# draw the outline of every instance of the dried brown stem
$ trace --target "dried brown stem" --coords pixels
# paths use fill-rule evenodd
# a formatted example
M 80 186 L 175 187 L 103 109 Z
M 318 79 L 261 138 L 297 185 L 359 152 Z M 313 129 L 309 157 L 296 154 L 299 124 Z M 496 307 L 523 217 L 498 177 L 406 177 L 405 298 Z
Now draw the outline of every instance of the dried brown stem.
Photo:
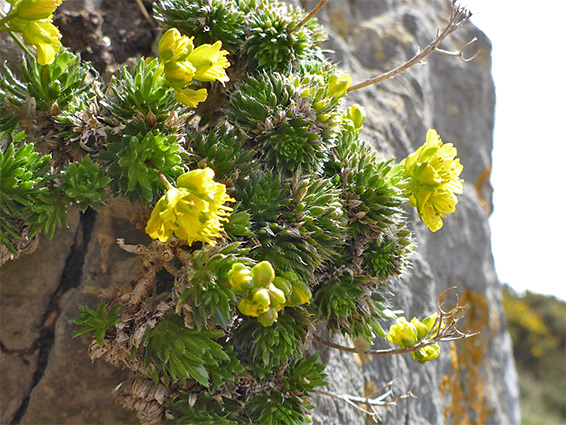
M 399 401 L 415 396 L 410 392 L 394 398 L 388 398 L 393 395 L 393 391 L 388 388 L 392 386 L 394 382 L 390 382 L 374 394 L 376 395 L 387 389 L 387 391 L 376 397 L 362 397 L 345 394 L 339 394 L 323 390 L 317 390 L 316 393 L 320 395 L 342 400 L 356 409 L 372 417 L 377 422 L 381 420 L 378 413 L 377 408 L 395 405 Z
M 324 5 L 328 0 L 320 0 L 319 2 L 311 12 L 289 31 L 289 35 L 290 34 L 296 31 L 304 25 L 318 13 L 318 12 Z
M 156 27 L 154 22 L 147 10 L 143 4 L 142 0 L 136 0 L 136 2 L 138 6 L 144 17 L 153 28 L 155 28 Z
M 436 51 L 441 53 L 454 55 L 463 58 L 463 50 L 457 54 L 453 54 L 439 49 L 439 45 L 444 39 L 457 30 L 471 17 L 471 13 L 466 9 L 458 6 L 456 0 L 453 0 L 450 18 L 448 24 L 426 48 L 418 53 L 409 60 L 401 65 L 376 77 L 371 78 L 363 82 L 354 85 L 349 88 L 348 92 L 354 91 L 380 82 L 396 76 L 411 67 L 423 61 L 425 57 Z M 473 41 L 465 45 L 464 49 L 470 45 Z

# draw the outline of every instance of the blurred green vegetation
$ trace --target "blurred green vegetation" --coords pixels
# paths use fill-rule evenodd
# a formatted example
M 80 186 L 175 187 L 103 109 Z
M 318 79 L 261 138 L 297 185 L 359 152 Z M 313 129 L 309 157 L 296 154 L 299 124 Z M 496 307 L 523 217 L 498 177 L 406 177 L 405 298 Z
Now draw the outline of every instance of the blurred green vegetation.
M 522 425 L 551 425 L 566 424 L 566 302 L 553 297 L 527 292 L 523 295 L 519 295 L 509 288 L 503 290 L 503 302 L 513 343 L 514 355 L 519 377 L 519 386 L 521 397 Z

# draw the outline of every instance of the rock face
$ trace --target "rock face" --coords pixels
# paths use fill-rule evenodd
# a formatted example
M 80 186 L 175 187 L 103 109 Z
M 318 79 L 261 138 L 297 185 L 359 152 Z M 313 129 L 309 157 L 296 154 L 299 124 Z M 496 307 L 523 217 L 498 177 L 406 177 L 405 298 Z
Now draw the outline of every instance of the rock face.
M 445 142 L 454 142 L 464 167 L 465 191 L 456 212 L 446 220 L 444 228 L 433 235 L 417 220 L 413 221 L 419 247 L 409 274 L 392 286 L 395 306 L 411 317 L 434 313 L 439 295 L 446 289 L 455 286 L 447 300 L 448 306 L 456 297 L 469 306 L 460 329 L 481 332 L 477 337 L 444 345 L 439 359 L 421 366 L 408 355 L 364 359 L 317 344 L 312 346 L 328 365 L 329 392 L 362 396 L 391 382 L 396 396 L 410 392 L 415 396 L 379 411 L 384 424 L 520 424 L 518 392 L 510 339 L 505 329 L 500 290 L 491 253 L 488 218 L 491 207 L 491 190 L 488 177 L 491 158 L 494 100 L 494 88 L 490 73 L 490 41 L 469 23 L 441 46 L 446 50 L 457 51 L 474 37 L 479 38 L 469 52 L 481 51 L 473 61 L 465 63 L 454 57 L 437 54 L 429 56 L 426 64 L 415 66 L 396 78 L 352 93 L 347 102 L 364 104 L 368 117 L 362 135 L 386 155 L 404 157 L 423 143 L 427 128 L 435 127 Z M 90 364 L 84 339 L 71 340 L 73 327 L 70 322 L 80 304 L 96 305 L 92 289 L 126 282 L 138 259 L 115 246 L 115 237 L 124 237 L 131 243 L 144 242 L 144 236 L 109 207 L 96 215 L 72 216 L 70 229 L 60 231 L 53 241 L 43 240 L 36 252 L 5 264 L 0 271 L 2 283 L 1 390 L 1 423 L 122 424 L 137 422 L 133 414 L 114 404 L 110 392 L 122 378 L 121 372 L 101 361 Z M 447 0 L 421 0 L 387 1 L 347 0 L 328 2 L 318 16 L 330 35 L 325 47 L 332 51 L 331 57 L 358 82 L 392 69 L 426 46 L 449 16 L 450 5 Z M 342 401 L 326 396 L 317 396 L 314 423 L 328 425 L 372 423 L 364 415 Z M 70 11 L 70 17 L 95 15 L 104 17 L 104 10 Z M 318 1 L 310 0 L 299 4 L 310 10 Z

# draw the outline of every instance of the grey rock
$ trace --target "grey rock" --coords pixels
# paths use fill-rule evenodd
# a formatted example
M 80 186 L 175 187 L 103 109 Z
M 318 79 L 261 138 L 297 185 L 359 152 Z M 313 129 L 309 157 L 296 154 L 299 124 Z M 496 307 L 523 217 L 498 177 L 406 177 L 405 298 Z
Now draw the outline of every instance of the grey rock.
M 115 242 L 115 229 L 120 228 L 120 236 L 135 242 L 147 242 L 145 235 L 133 228 L 127 221 L 106 214 L 109 208 L 102 208 L 97 217 L 84 261 L 80 285 L 66 292 L 60 301 L 61 313 L 56 322 L 53 345 L 49 355 L 45 372 L 31 393 L 29 404 L 20 423 L 25 424 L 56 423 L 63 424 L 126 424 L 138 422 L 134 413 L 123 408 L 115 403 L 111 392 L 118 384 L 126 379 L 127 373 L 105 362 L 101 359 L 91 362 L 87 352 L 91 337 L 86 335 L 75 339 L 71 337 L 77 327 L 70 321 L 79 314 L 78 306 L 88 305 L 94 308 L 101 301 L 96 294 L 97 290 L 107 288 L 111 285 L 121 285 L 129 282 L 132 271 L 138 266 L 138 258 L 120 249 Z
M 65 266 L 75 240 L 75 236 L 79 227 L 79 212 L 73 209 L 68 216 L 70 229 L 59 228 L 52 240 L 42 238 L 37 249 L 32 255 L 24 255 L 17 259 L 6 263 L 0 269 L 0 311 L 2 359 L 0 370 L 1 392 L 0 390 L 1 423 L 10 423 L 34 384 L 34 376 L 38 367 L 39 349 L 42 332 L 55 318 L 50 312 L 50 301 L 59 287 Z
M 26 352 L 16 352 L 6 353 L 0 350 L 0 423 L 5 424 L 11 423 L 29 392 L 33 384 L 39 352 L 37 349 L 30 353 Z
M 16 260 L 7 262 L 0 270 L 1 282 L 0 291 L 2 334 L 1 338 L 3 346 L 10 350 L 24 350 L 30 348 L 38 338 L 44 317 L 51 297 L 59 286 L 65 265 L 75 240 L 79 222 L 79 212 L 73 209 L 68 217 L 70 228 L 59 230 L 52 240 L 43 237 L 39 246 L 33 254 L 20 257 Z

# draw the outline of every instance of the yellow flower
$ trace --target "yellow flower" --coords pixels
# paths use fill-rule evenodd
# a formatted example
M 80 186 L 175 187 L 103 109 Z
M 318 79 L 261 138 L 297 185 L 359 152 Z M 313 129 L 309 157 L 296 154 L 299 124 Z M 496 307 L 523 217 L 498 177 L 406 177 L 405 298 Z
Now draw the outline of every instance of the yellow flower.
M 57 27 L 47 20 L 37 20 L 29 22 L 22 32 L 24 40 L 27 44 L 35 46 L 37 49 L 37 60 L 40 65 L 46 65 L 52 63 L 61 45 L 61 35 Z
M 418 340 L 418 334 L 417 330 L 413 324 L 408 322 L 405 317 L 401 317 L 396 320 L 396 324 L 391 326 L 388 333 L 386 337 L 387 340 L 401 347 L 413 347 Z
M 16 4 L 15 12 L 19 18 L 30 20 L 37 20 L 50 18 L 56 9 L 62 2 L 64 0 L 22 0 Z
M 145 229 L 149 236 L 162 242 L 169 240 L 173 234 L 179 239 L 187 241 L 190 245 L 196 241 L 202 241 L 215 246 L 215 238 L 221 237 L 222 221 L 226 221 L 232 208 L 222 205 L 226 202 L 235 202 L 226 193 L 225 185 L 213 181 L 214 171 L 208 168 L 189 171 L 177 178 L 177 188 L 171 187 L 163 197 L 157 202 Z
M 404 176 L 407 180 L 406 186 L 409 192 L 409 204 L 417 208 L 420 218 L 431 231 L 435 232 L 444 226 L 442 220 L 448 214 L 454 212 L 458 201 L 456 194 L 463 194 L 463 181 L 459 177 L 463 169 L 459 159 L 455 158 L 457 154 L 456 148 L 451 144 L 443 144 L 435 129 L 430 129 L 427 133 L 426 143 L 405 159 L 402 163 L 404 167 Z
M 201 89 L 195 90 L 187 88 L 183 88 L 185 89 L 176 90 L 175 95 L 176 100 L 192 108 L 196 107 L 198 103 L 205 101 L 207 97 L 207 89 Z
M 196 80 L 205 82 L 218 80 L 223 84 L 230 80 L 225 71 L 230 65 L 225 56 L 229 53 L 225 50 L 221 50 L 222 42 L 218 41 L 213 44 L 204 44 L 197 47 L 188 55 L 187 60 L 190 61 L 196 70 L 194 77 Z
M 176 28 L 170 28 L 162 37 L 158 45 L 160 59 L 165 63 L 186 60 L 186 58 L 193 49 L 193 37 L 190 38 L 182 35 Z

